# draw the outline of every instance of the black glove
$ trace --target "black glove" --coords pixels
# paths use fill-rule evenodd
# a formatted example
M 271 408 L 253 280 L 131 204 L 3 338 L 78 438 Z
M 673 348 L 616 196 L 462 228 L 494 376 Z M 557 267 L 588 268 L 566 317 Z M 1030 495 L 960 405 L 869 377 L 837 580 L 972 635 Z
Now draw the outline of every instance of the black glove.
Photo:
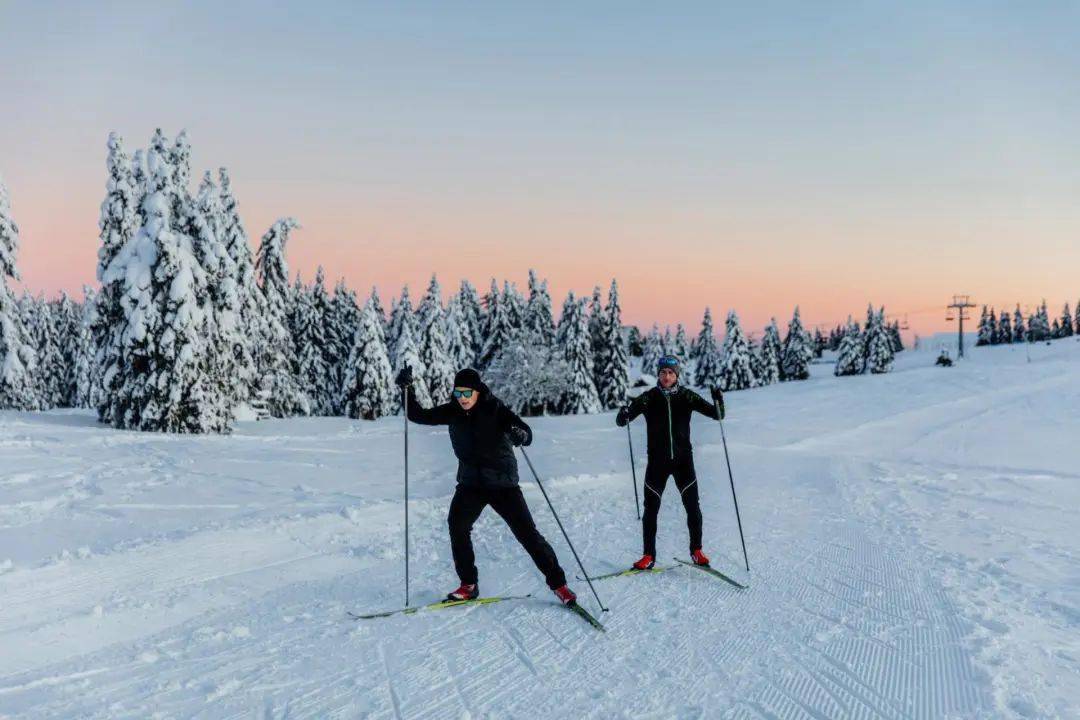
M 410 386 L 413 382 L 413 374 L 410 366 L 405 366 L 400 370 L 395 379 L 395 383 L 397 386 L 402 388 Z
M 616 422 L 617 426 L 622 427 L 627 425 L 629 421 L 629 405 L 625 405 L 620 408 L 616 416 Z
M 516 447 L 521 446 L 527 446 L 531 444 L 531 433 L 522 427 L 516 426 L 511 426 L 507 432 L 508 437 L 512 445 Z
M 722 391 L 718 388 L 714 387 L 711 391 L 712 398 L 718 410 L 720 419 L 725 419 L 725 408 Z

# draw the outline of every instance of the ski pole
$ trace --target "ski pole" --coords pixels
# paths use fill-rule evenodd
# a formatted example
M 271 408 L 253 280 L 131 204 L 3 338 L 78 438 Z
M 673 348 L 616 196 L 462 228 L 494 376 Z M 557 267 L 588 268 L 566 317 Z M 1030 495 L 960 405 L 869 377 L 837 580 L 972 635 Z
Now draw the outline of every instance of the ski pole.
M 405 542 L 404 564 L 405 572 L 405 607 L 409 607 L 409 519 L 408 508 L 409 502 L 408 479 L 408 396 L 408 385 L 403 385 L 402 390 L 404 418 L 404 482 Z
M 525 451 L 524 447 L 520 447 L 520 449 L 556 521 L 582 572 L 602 611 L 607 613 L 608 609 L 603 604 L 596 592 L 588 573 L 585 569 L 556 512 L 548 496 L 532 463 Z
M 748 560 L 743 532 L 733 477 L 728 450 L 726 442 L 726 435 L 724 431 L 723 420 L 719 416 L 719 404 L 714 400 L 714 405 L 716 406 L 718 414 L 718 421 L 720 426 L 725 457 L 733 498 L 742 548 L 744 556 L 744 560 L 747 572 L 749 572 Z
M 635 465 L 630 427 L 629 421 L 626 426 L 627 428 L 628 440 L 633 482 L 634 487 L 635 505 L 638 520 L 641 520 L 640 506 L 637 486 L 636 473 L 636 465 Z

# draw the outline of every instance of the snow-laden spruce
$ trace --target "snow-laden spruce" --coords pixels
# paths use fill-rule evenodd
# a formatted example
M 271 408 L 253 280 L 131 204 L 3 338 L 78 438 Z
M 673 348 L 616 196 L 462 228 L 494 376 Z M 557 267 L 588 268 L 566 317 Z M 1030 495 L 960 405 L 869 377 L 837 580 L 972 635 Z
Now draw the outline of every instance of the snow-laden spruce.
M 460 300 L 461 310 L 467 329 L 462 333 L 472 342 L 472 360 L 467 364 L 471 365 L 478 362 L 484 346 L 486 319 L 477 290 L 468 280 L 462 280 L 458 296 Z
M 654 323 L 650 331 L 645 337 L 641 362 L 641 373 L 644 375 L 655 376 L 657 372 L 657 366 L 660 359 L 664 354 L 664 350 L 662 337 L 659 331 L 658 325 Z
M 834 368 L 834 375 L 839 376 L 847 376 L 863 374 L 866 366 L 866 345 L 861 335 L 859 325 L 849 316 L 846 330 L 841 339 L 838 352 L 838 358 Z
M 676 357 L 679 361 L 681 369 L 681 373 L 687 377 L 692 377 L 694 373 L 693 363 L 691 356 L 690 346 L 684 325 L 678 322 L 670 350 L 670 354 Z
M 45 410 L 65 406 L 67 393 L 65 386 L 66 367 L 58 330 L 58 320 L 55 316 L 55 306 L 40 297 L 28 299 L 33 308 L 32 324 L 28 329 L 34 343 L 37 360 L 35 371 L 33 375 L 39 409 Z
M 323 268 L 319 266 L 312 286 L 293 288 L 293 337 L 296 350 L 296 367 L 298 380 L 309 400 L 309 412 L 313 415 L 325 416 L 331 414 L 339 386 L 332 384 L 331 347 L 326 323 L 330 312 L 330 300 L 325 288 L 325 275 Z
M 112 423 L 120 367 L 125 360 L 122 355 L 122 331 L 125 321 L 125 312 L 121 302 L 124 289 L 124 274 L 120 269 L 110 274 L 109 269 L 118 254 L 132 239 L 141 225 L 142 214 L 139 208 L 145 189 L 145 163 L 141 150 L 134 159 L 129 159 L 120 136 L 114 132 L 108 136 L 106 164 L 107 172 L 106 195 L 101 205 L 99 220 L 100 246 L 98 250 L 97 278 L 101 287 L 95 298 L 96 308 L 93 330 L 96 368 L 92 375 L 95 380 L 104 384 L 89 394 L 95 401 L 100 421 Z M 112 280 L 106 281 L 107 273 Z
M 113 422 L 119 428 L 171 432 L 220 432 L 228 429 L 227 418 L 215 412 L 213 395 L 218 391 L 211 386 L 202 360 L 204 317 L 195 289 L 206 286 L 203 271 L 193 253 L 190 238 L 179 231 L 179 220 L 171 213 L 178 190 L 167 155 L 157 149 L 162 145 L 159 131 L 147 156 L 147 192 L 142 204 L 145 221 L 133 240 L 125 245 L 109 267 L 103 280 L 107 283 L 122 277 L 124 320 L 120 339 L 124 361 L 114 370 L 117 382 Z
M 448 399 L 453 388 L 453 379 L 457 370 L 449 352 L 449 343 L 446 336 L 446 322 L 441 297 L 441 289 L 437 279 L 433 274 L 427 291 L 418 311 L 418 320 L 420 328 L 420 355 L 425 371 L 428 392 L 435 403 L 442 403 Z
M 788 331 L 783 350 L 781 362 L 782 376 L 784 380 L 806 380 L 809 376 L 809 366 L 813 356 L 812 341 L 802 325 L 799 307 L 795 307 L 792 319 L 789 324 Z
M 629 385 L 629 362 L 622 330 L 621 311 L 617 282 L 613 279 L 609 288 L 608 301 L 601 328 L 600 348 L 595 361 L 597 366 L 594 370 L 597 381 L 597 389 L 602 409 L 616 409 L 626 402 Z
M 402 287 L 401 294 L 396 300 L 392 300 L 390 316 L 386 332 L 386 341 L 391 353 L 391 362 L 396 366 L 397 359 L 395 355 L 400 336 L 404 326 L 408 325 L 411 336 L 415 340 L 419 333 L 419 325 L 413 309 L 408 284 Z
M 221 210 L 219 236 L 228 256 L 228 261 L 233 277 L 224 279 L 223 292 L 229 297 L 227 305 L 231 307 L 235 302 L 236 343 L 233 348 L 236 382 L 246 384 L 246 390 L 236 389 L 237 398 L 252 397 L 259 388 L 262 368 L 257 365 L 268 334 L 268 325 L 264 314 L 265 300 L 256 280 L 254 259 L 246 232 L 239 216 L 237 201 L 232 191 L 230 177 L 226 168 L 219 168 L 219 202 Z
M 427 382 L 427 369 L 423 362 L 418 343 L 413 333 L 413 323 L 407 321 L 400 323 L 400 331 L 397 337 L 397 343 L 392 354 L 393 360 L 393 372 L 395 376 L 406 367 L 412 368 L 413 383 L 410 389 L 411 393 L 422 406 L 427 407 L 431 405 L 432 401 Z M 402 399 L 397 398 L 398 410 L 404 411 L 400 404 Z M 405 302 L 409 301 L 406 295 Z
M 696 340 L 694 361 L 695 369 L 693 379 L 696 386 L 703 388 L 719 387 L 722 377 L 722 359 L 717 347 L 711 310 L 707 307 L 704 313 L 701 330 Z M 655 368 L 649 372 L 655 372 Z
M 774 317 L 767 326 L 761 343 L 756 350 L 757 360 L 755 367 L 758 385 L 763 386 L 774 384 L 780 382 L 780 354 L 781 342 Z
M 392 414 L 400 402 L 393 382 L 392 371 L 384 337 L 383 317 L 373 298 L 369 298 L 360 314 L 358 326 L 351 351 L 343 370 L 343 382 L 341 390 L 343 410 L 349 417 L 370 420 Z
M 875 374 L 887 373 L 892 370 L 894 359 L 894 353 L 891 340 L 884 325 L 884 307 L 875 313 L 871 307 L 869 311 L 870 320 L 866 339 L 866 361 L 868 371 Z
M 486 368 L 503 349 L 507 347 L 514 338 L 515 332 L 511 317 L 513 310 L 507 306 L 512 303 L 506 295 L 500 295 L 494 279 L 492 279 L 490 292 L 487 296 L 487 325 L 483 346 L 479 358 L 479 364 L 481 368 Z
M 557 344 L 562 350 L 567 367 L 566 374 L 568 385 L 561 404 L 563 412 L 570 414 L 582 414 L 599 412 L 601 408 L 599 397 L 593 379 L 593 355 L 584 300 L 578 300 L 571 291 L 564 303 L 557 332 Z
M 509 408 L 520 415 L 533 416 L 559 412 L 559 404 L 569 389 L 570 369 L 560 350 L 553 345 L 542 341 L 541 337 L 535 332 L 525 331 L 517 342 L 511 343 L 499 353 L 485 371 L 485 381 Z
M 295 374 L 296 352 L 292 336 L 288 329 L 288 316 L 292 295 L 289 283 L 289 273 L 284 251 L 291 231 L 300 227 L 295 219 L 288 217 L 277 220 L 262 238 L 256 258 L 255 269 L 259 274 L 264 306 L 265 333 L 260 350 L 259 371 L 262 388 L 268 393 L 267 404 L 270 413 L 276 417 L 310 414 L 310 401 L 299 384 Z
M 553 316 L 552 302 L 548 289 L 547 280 L 539 281 L 534 270 L 530 268 L 528 278 L 529 295 L 525 311 L 525 329 L 533 334 L 533 341 L 550 346 L 554 344 L 555 338 L 555 324 Z
M 72 406 L 80 408 L 96 408 L 98 404 L 98 394 L 100 390 L 97 375 L 96 350 L 94 342 L 93 333 L 97 318 L 97 305 L 95 291 L 91 286 L 83 285 L 84 298 L 80 308 L 79 323 L 73 343 L 76 349 L 74 369 L 74 379 L 75 393 Z
M 377 288 L 373 286 L 368 300 L 377 319 L 383 335 L 384 343 L 387 343 L 389 339 L 388 334 L 388 327 L 389 321 L 381 301 Z
M 726 335 L 723 347 L 723 355 L 721 363 L 719 387 L 724 391 L 749 389 L 758 383 L 753 371 L 753 356 L 749 342 L 742 330 L 736 312 L 732 309 L 728 314 L 726 321 Z
M 346 368 L 360 324 L 360 309 L 357 302 L 355 292 L 347 287 L 344 279 L 340 278 L 335 286 L 330 309 L 330 314 L 326 325 L 328 344 L 331 349 L 328 356 L 333 390 L 333 414 L 345 414 L 344 403 L 341 390 L 345 382 Z
M 0 177 L 0 409 L 30 410 L 37 409 L 31 376 L 35 363 L 35 354 L 22 319 L 15 297 L 8 285 L 8 279 L 19 280 L 16 262 L 18 248 L 19 230 L 12 217 L 10 200 L 6 186 Z
M 469 334 L 469 325 L 465 318 L 460 295 L 453 295 L 448 301 L 445 314 L 446 352 L 453 366 L 458 369 L 464 368 L 472 365 L 475 357 L 472 343 Z

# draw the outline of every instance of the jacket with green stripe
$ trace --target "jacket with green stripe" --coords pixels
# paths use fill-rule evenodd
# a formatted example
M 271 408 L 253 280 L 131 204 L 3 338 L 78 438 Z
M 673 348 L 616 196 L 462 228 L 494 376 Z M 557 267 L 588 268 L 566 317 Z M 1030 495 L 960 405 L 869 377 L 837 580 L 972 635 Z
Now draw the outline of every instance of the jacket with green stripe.
M 666 394 L 658 387 L 654 387 L 640 395 L 629 403 L 627 421 L 631 421 L 640 415 L 645 415 L 647 430 L 647 449 L 650 460 L 671 460 L 688 458 L 693 451 L 690 436 L 690 421 L 692 412 L 696 411 L 713 419 L 720 419 L 716 406 L 688 388 L 680 387 L 672 394 Z

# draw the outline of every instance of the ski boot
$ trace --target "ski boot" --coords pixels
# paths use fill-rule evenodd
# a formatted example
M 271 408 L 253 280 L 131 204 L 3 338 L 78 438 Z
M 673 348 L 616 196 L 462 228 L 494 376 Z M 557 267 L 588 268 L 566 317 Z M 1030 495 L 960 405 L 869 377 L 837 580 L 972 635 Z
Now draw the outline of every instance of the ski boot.
M 691 558 L 695 565 L 709 567 L 710 563 L 709 559 L 702 551 L 700 547 L 691 551 Z
M 574 605 L 576 602 L 576 596 L 574 592 L 569 589 L 568 585 L 564 585 L 554 590 L 554 592 L 560 601 L 567 606 Z
M 479 595 L 478 584 L 468 584 L 462 583 L 460 587 L 446 596 L 446 601 L 460 601 L 476 599 Z
M 652 569 L 656 563 L 653 556 L 648 554 L 644 554 L 641 559 L 632 564 L 632 569 L 637 570 L 645 570 Z

